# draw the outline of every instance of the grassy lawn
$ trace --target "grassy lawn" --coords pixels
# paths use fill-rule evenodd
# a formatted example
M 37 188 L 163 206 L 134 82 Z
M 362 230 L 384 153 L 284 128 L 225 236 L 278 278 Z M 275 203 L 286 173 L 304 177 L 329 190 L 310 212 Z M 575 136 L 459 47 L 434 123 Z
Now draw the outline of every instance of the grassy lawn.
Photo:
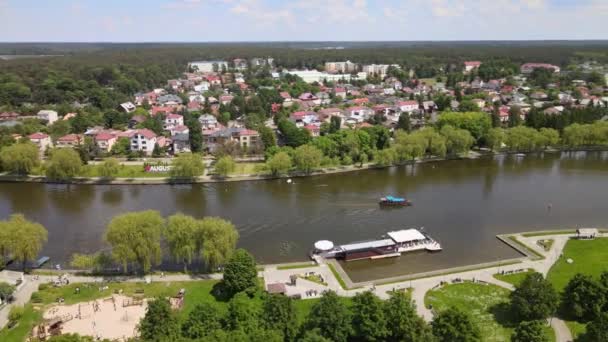
M 280 266 L 277 267 L 278 270 L 285 270 L 303 268 L 316 267 L 319 265 L 312 263 L 298 263 L 300 264 L 295 264 Z
M 600 238 L 593 240 L 580 240 L 572 239 L 568 241 L 563 251 L 563 256 L 553 265 L 548 274 L 548 279 L 560 293 L 564 289 L 568 282 L 575 274 L 580 273 L 592 276 L 596 278 L 604 271 L 608 271 L 608 238 Z M 578 322 L 566 321 L 567 324 L 575 338 L 585 332 L 586 324 Z M 573 260 L 572 265 L 565 262 L 569 258 Z
M 262 173 L 261 168 L 266 164 L 259 162 L 258 163 L 252 162 L 244 162 L 242 163 L 236 163 L 234 172 L 231 173 L 231 175 L 245 175 L 258 174 Z
M 316 283 L 325 286 L 327 286 L 327 283 L 323 281 L 320 275 L 314 274 L 315 275 L 301 276 L 300 277 L 300 278 Z
M 526 233 L 522 234 L 522 236 L 527 237 L 548 236 L 546 235 L 558 235 L 573 234 L 577 232 L 574 230 L 557 230 L 555 231 L 544 231 L 538 232 Z
M 169 173 L 163 172 L 158 172 L 152 173 L 144 171 L 144 165 L 122 165 L 121 163 L 118 173 L 114 178 L 165 178 L 170 176 Z M 99 170 L 100 164 L 93 165 L 89 164 L 83 166 L 81 172 L 77 175 L 80 177 L 100 177 Z M 42 165 L 32 170 L 31 175 L 45 175 L 45 170 L 44 165 Z
M 518 286 L 524 280 L 526 276 L 534 272 L 533 270 L 526 270 L 528 271 L 511 274 L 494 274 L 494 278 L 511 284 L 515 286 Z
M 0 341 L 7 342 L 23 342 L 38 321 L 40 321 L 42 316 L 40 311 L 36 310 L 31 304 L 25 306 L 24 313 L 18 325 L 9 330 L 10 329 L 4 329 L 0 330 Z
M 345 282 L 337 271 L 332 263 L 328 263 L 328 265 L 332 273 L 343 289 L 348 289 Z
M 563 251 L 563 256 L 553 265 L 548 274 L 548 278 L 558 291 L 562 291 L 568 282 L 575 274 L 580 273 L 593 276 L 597 278 L 603 271 L 608 271 L 608 238 L 599 238 L 594 240 L 578 240 L 572 239 L 568 241 Z M 572 265 L 565 262 L 569 258 L 573 260 Z
M 510 337 L 513 332 L 512 324 L 508 312 L 509 290 L 493 285 L 486 285 L 467 282 L 458 284 L 450 284 L 436 290 L 432 290 L 427 293 L 425 297 L 425 306 L 432 305 L 434 311 L 440 311 L 448 309 L 450 307 L 456 307 L 468 313 L 471 317 L 475 325 L 481 330 L 481 341 L 510 341 Z M 554 340 L 555 338 L 551 328 L 547 326 L 546 330 L 550 340 Z

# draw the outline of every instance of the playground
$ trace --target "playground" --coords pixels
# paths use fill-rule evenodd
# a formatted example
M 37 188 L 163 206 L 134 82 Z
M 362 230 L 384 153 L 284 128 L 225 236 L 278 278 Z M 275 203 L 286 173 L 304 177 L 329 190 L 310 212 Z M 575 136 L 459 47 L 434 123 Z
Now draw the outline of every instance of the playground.
M 90 336 L 95 338 L 124 341 L 137 335 L 136 326 L 145 314 L 147 305 L 146 300 L 119 295 L 113 295 L 106 298 L 69 305 L 55 305 L 44 312 L 43 317 L 44 321 L 34 328 L 34 335 L 44 341 L 48 336 L 71 333 Z

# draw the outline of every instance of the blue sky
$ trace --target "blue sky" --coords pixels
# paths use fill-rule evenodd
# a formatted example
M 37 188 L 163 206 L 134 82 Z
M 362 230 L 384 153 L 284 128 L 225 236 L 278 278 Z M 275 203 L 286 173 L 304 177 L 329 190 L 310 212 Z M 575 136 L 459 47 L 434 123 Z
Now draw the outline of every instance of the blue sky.
M 251 41 L 384 40 L 517 40 L 540 39 L 608 39 L 608 0 L 5 0 L 0 0 L 0 41 L 100 41 L 123 42 L 156 41 Z

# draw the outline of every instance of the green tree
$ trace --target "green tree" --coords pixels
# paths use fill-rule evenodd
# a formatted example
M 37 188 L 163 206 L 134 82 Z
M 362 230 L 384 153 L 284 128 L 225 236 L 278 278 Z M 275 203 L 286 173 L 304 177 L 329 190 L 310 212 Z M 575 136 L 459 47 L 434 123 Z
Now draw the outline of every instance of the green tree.
M 187 338 L 194 339 L 202 338 L 222 328 L 221 319 L 222 321 L 222 316 L 216 304 L 212 303 L 206 303 L 202 304 L 197 304 L 194 308 L 188 315 L 188 316 L 181 326 L 182 336 Z
M 32 170 L 40 164 L 40 154 L 37 146 L 32 143 L 29 142 L 25 143 L 19 143 L 2 148 L 0 152 L 0 160 L 2 164 L 2 168 L 6 171 L 13 173 L 22 175 L 29 174 Z
M 502 147 L 502 146 L 506 139 L 506 137 L 504 129 L 500 128 L 493 128 L 488 131 L 488 132 L 486 136 L 486 144 L 488 147 L 494 151 L 499 151 Z
M 113 218 L 108 225 L 104 238 L 112 247 L 112 255 L 115 260 L 121 264 L 126 273 L 129 263 L 135 263 L 145 272 L 149 271 L 153 265 L 159 264 L 161 260 L 161 249 L 160 245 L 161 235 L 161 230 L 165 222 L 158 211 L 147 210 L 149 211 L 133 212 L 120 215 Z
M 334 133 L 340 130 L 341 126 L 341 118 L 338 116 L 332 116 L 330 119 L 329 134 Z
M 470 317 L 464 312 L 455 308 L 451 308 L 437 314 L 431 323 L 433 335 L 437 338 L 438 342 L 476 342 L 481 341 L 480 332 L 478 328 L 473 324 Z
M 302 171 L 306 173 L 311 173 L 314 169 L 319 167 L 322 157 L 323 157 L 322 152 L 313 146 L 309 145 L 304 145 L 297 148 L 294 152 L 294 161 L 297 169 Z
M 338 296 L 334 291 L 325 291 L 320 300 L 313 305 L 307 318 L 305 326 L 307 330 L 318 330 L 320 335 L 335 342 L 343 342 L 347 340 L 352 331 L 351 320 L 351 314 L 349 309 Z
M 465 99 L 460 102 L 458 109 L 461 112 L 475 112 L 480 110 L 479 106 L 471 100 Z
M 217 174 L 223 177 L 224 177 L 231 173 L 235 171 L 236 165 L 234 159 L 230 156 L 224 156 L 220 158 L 219 159 L 215 165 L 215 170 Z
M 254 289 L 258 287 L 257 274 L 258 274 L 255 260 L 245 249 L 237 249 L 233 254 L 224 268 L 223 279 L 223 283 L 229 294 L 233 295 L 240 292 L 251 289 Z
M 104 252 L 99 252 L 92 254 L 82 254 L 76 253 L 72 255 L 70 262 L 70 266 L 76 269 L 92 270 L 97 271 L 102 270 L 107 267 L 111 266 L 113 261 L 110 255 Z
M 277 176 L 288 173 L 292 166 L 292 162 L 291 158 L 288 153 L 284 152 L 279 152 L 272 157 L 265 163 L 273 176 Z
M 602 309 L 606 304 L 606 289 L 598 282 L 590 276 L 581 274 L 576 274 L 567 284 L 562 294 L 562 303 L 564 311 L 573 318 L 578 319 L 582 319 L 587 321 L 595 319 L 601 313 Z
M 328 339 L 323 336 L 319 329 L 315 329 L 311 330 L 307 330 L 300 339 L 297 340 L 300 342 L 334 342 L 335 340 Z
M 287 146 L 296 147 L 306 144 L 311 140 L 310 132 L 303 128 L 299 128 L 292 122 L 286 119 L 281 119 L 278 123 L 278 128 Z
M 9 233 L 12 237 L 9 243 L 9 253 L 13 255 L 16 261 L 21 262 L 25 271 L 26 262 L 35 259 L 42 248 L 48 237 L 48 232 L 41 224 L 29 221 L 21 214 L 12 214 L 4 227 L 11 233 Z
M 124 156 L 128 154 L 130 149 L 130 142 L 128 138 L 122 137 L 118 138 L 116 142 L 112 145 L 111 152 L 114 155 L 120 155 Z
M 512 106 L 509 110 L 508 122 L 508 126 L 510 127 L 514 127 L 518 126 L 522 124 L 521 113 L 521 109 L 517 106 Z
M 398 120 L 396 129 L 400 129 L 404 131 L 409 132 L 411 131 L 411 123 L 410 119 L 409 114 L 405 113 L 401 113 Z
M 276 137 L 274 131 L 270 128 L 262 125 L 258 127 L 257 126 L 257 130 L 260 135 L 260 138 L 265 149 L 272 147 L 277 145 L 276 141 Z
M 163 233 L 171 255 L 175 258 L 176 261 L 184 263 L 184 270 L 187 271 L 187 265 L 191 263 L 196 254 L 198 248 L 197 243 L 197 236 L 199 233 L 201 223 L 192 217 L 179 213 L 169 217 L 167 221 L 167 226 Z
M 15 286 L 9 284 L 5 282 L 0 282 L 0 299 L 2 302 L 6 301 L 11 297 L 15 290 Z
M 93 342 L 95 341 L 93 337 L 91 336 L 81 336 L 77 334 L 61 334 L 63 335 L 53 336 L 47 340 L 45 341 L 52 342 Z M 102 342 L 107 342 L 109 341 L 104 339 Z
M 146 314 L 140 322 L 138 328 L 141 338 L 146 341 L 156 341 L 160 342 L 171 341 L 177 341 L 179 338 L 179 324 L 178 320 L 172 312 L 168 300 L 163 298 L 158 298 L 149 302 L 146 310 Z
M 549 340 L 546 335 L 543 328 L 544 323 L 541 321 L 524 321 L 519 323 L 514 332 L 511 338 L 511 342 L 548 342 Z
M 601 314 L 587 325 L 586 332 L 584 336 L 585 341 L 604 342 L 608 342 L 608 313 L 605 312 Z
M 285 341 L 294 341 L 297 331 L 297 313 L 292 298 L 283 295 L 271 294 L 264 298 L 262 317 L 264 324 L 267 329 L 280 331 L 283 335 Z
M 233 296 L 228 303 L 228 312 L 225 321 L 227 328 L 233 331 L 239 330 L 249 334 L 258 329 L 260 325 L 261 308 L 244 292 L 240 292 Z
M 469 131 L 474 138 L 478 141 L 487 133 L 492 126 L 491 121 L 491 117 L 487 113 L 479 112 L 465 112 L 461 113 L 455 112 L 447 112 L 440 115 L 437 124 L 439 128 L 448 125 Z
M 194 178 L 200 176 L 204 173 L 205 167 L 202 159 L 200 155 L 191 153 L 181 153 L 173 160 L 172 165 L 173 166 L 170 173 L 172 177 L 177 178 Z
M 359 341 L 383 341 L 388 336 L 389 332 L 382 301 L 374 294 L 369 291 L 368 291 L 355 295 L 352 300 L 352 311 L 353 315 L 352 320 L 353 333 L 352 336 Z
M 377 165 L 382 166 L 388 166 L 394 164 L 396 160 L 396 152 L 394 148 L 389 148 L 381 150 L 375 152 L 373 160 L 375 161 Z
M 468 152 L 475 141 L 475 140 L 471 135 L 469 131 L 462 129 L 457 129 L 449 125 L 446 125 L 441 128 L 440 134 L 446 138 L 446 146 L 448 154 L 460 154 Z
M 113 158 L 109 158 L 105 160 L 104 160 L 102 164 L 99 166 L 98 170 L 99 176 L 107 178 L 111 178 L 115 177 L 118 173 L 120 169 L 120 165 L 117 159 Z
M 433 341 L 433 336 L 430 327 L 416 312 L 416 308 L 409 295 L 401 291 L 394 291 L 389 294 L 389 298 L 384 304 L 385 315 L 389 332 L 389 340 L 396 341 L 410 342 L 425 341 Z
M 191 151 L 196 153 L 203 151 L 203 146 L 202 127 L 200 123 L 197 118 L 192 118 L 188 120 L 187 119 L 186 124 L 189 130 L 189 140 Z
M 234 225 L 229 221 L 216 217 L 207 217 L 201 220 L 201 224 L 200 233 L 202 237 L 202 257 L 208 267 L 213 268 L 226 262 L 231 257 L 235 250 L 235 248 L 239 235 Z
M 538 146 L 540 139 L 538 138 L 539 134 L 535 129 L 523 126 L 519 126 L 510 128 L 506 132 L 506 137 L 505 142 L 509 149 L 513 151 L 530 151 L 535 150 Z
M 47 164 L 46 175 L 49 179 L 56 180 L 69 180 L 78 175 L 82 168 L 82 161 L 78 153 L 73 148 L 59 148 L 53 150 L 51 153 L 50 160 Z
M 546 149 L 549 146 L 555 146 L 559 143 L 560 135 L 559 137 L 559 132 L 557 130 L 550 128 L 546 128 L 544 127 L 539 130 L 540 136 L 542 136 L 543 140 L 543 145 Z
M 558 296 L 552 285 L 539 273 L 535 272 L 528 275 L 516 289 L 510 294 L 512 311 L 519 320 L 524 320 L 528 321 L 545 319 L 555 313 L 559 302 Z

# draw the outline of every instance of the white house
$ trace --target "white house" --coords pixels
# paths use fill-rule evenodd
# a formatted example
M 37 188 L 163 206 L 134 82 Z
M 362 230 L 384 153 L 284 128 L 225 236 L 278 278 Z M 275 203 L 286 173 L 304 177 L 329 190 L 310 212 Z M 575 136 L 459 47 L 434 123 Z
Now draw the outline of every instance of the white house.
M 170 114 L 165 117 L 164 124 L 164 129 L 168 129 L 172 127 L 183 125 L 184 125 L 184 120 L 182 115 L 176 114 Z
M 198 84 L 193 87 L 194 91 L 200 92 L 200 93 L 208 91 L 210 87 L 210 83 L 207 81 L 202 81 L 202 82 Z
M 228 63 L 225 61 L 221 61 L 218 60 L 214 61 L 196 61 L 190 62 L 188 66 L 193 69 L 200 72 L 213 72 L 214 70 L 214 65 L 217 65 L 217 70 L 222 70 L 222 66 L 223 67 L 228 70 Z
M 54 122 L 58 120 L 58 114 L 56 111 L 52 110 L 40 110 L 37 114 L 38 119 L 47 121 L 49 126 L 50 125 L 54 123 Z
M 410 100 L 406 101 L 401 101 L 397 103 L 397 105 L 402 112 L 406 112 L 410 113 L 418 109 L 419 109 L 419 105 L 418 101 L 413 100 Z
M 52 142 L 50 136 L 46 134 L 38 132 L 39 133 L 34 133 L 28 136 L 31 142 L 35 144 L 38 148 L 40 152 L 45 152 L 48 147 L 52 147 Z
M 201 125 L 203 130 L 213 129 L 217 127 L 218 126 L 218 122 L 216 117 L 212 115 L 208 114 L 202 114 L 198 119 Z
M 154 149 L 155 145 L 157 141 L 157 137 L 155 133 L 148 129 L 139 129 L 135 131 L 135 134 L 131 138 L 131 145 L 130 147 L 132 151 L 143 151 L 147 155 L 151 155 Z
M 374 111 L 372 109 L 365 107 L 353 107 L 345 109 L 346 113 L 349 118 L 354 120 L 358 123 L 363 122 L 368 119 L 372 117 L 374 115 Z
M 119 105 L 119 109 L 127 113 L 130 113 L 136 110 L 136 106 L 131 102 L 124 102 L 126 103 L 122 103 Z

